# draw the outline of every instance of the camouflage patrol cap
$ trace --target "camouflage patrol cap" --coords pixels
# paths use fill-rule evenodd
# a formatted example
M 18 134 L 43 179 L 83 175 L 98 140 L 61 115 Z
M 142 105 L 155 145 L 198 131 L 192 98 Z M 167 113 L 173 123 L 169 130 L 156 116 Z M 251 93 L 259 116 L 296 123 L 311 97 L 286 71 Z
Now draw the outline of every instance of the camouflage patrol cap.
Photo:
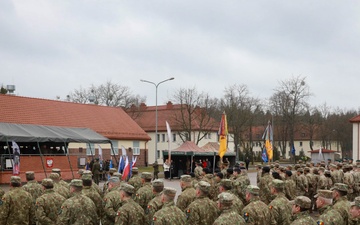
M 336 168 L 337 166 L 336 165 L 332 163 L 333 164 L 328 165 L 331 167 Z
M 352 206 L 356 206 L 360 208 L 360 196 L 359 196 L 355 198 L 353 203 L 352 201 L 350 204 L 351 208 Z
M 295 167 L 295 171 L 296 170 L 301 167 L 300 164 L 295 164 L 294 169 Z
M 334 186 L 329 190 L 336 190 L 341 191 L 348 192 L 348 185 L 341 183 L 335 183 Z
M 229 179 L 223 179 L 220 181 L 220 185 L 226 188 L 227 189 L 232 189 L 232 181 Z
M 108 182 L 111 183 L 119 183 L 120 181 L 119 177 L 115 176 L 113 176 L 109 178 Z
M 327 170 L 325 170 L 324 174 L 329 175 L 331 175 L 331 171 Z
M 52 171 L 54 173 L 56 173 L 60 174 L 61 173 L 61 169 L 57 168 L 53 168 Z
M 156 179 L 152 181 L 152 186 L 155 187 L 163 187 L 164 185 L 164 181 L 161 179 Z
M 122 178 L 122 174 L 118 172 L 114 172 L 113 175 L 114 176 L 119 178 L 120 180 Z
M 60 177 L 58 173 L 51 173 L 49 177 L 51 179 L 56 181 L 59 180 Z
M 84 171 L 84 169 L 80 169 L 77 171 L 77 175 L 78 174 L 82 175 Z
M 148 180 L 151 180 L 152 178 L 152 174 L 149 172 L 144 172 L 141 174 L 141 178 Z
M 298 168 L 297 171 L 298 172 L 303 173 L 303 169 L 302 168 Z
M 171 197 L 175 197 L 176 195 L 177 190 L 174 188 L 168 187 L 164 187 L 163 191 L 162 193 L 167 196 Z
M 70 186 L 81 187 L 83 186 L 83 181 L 79 179 L 73 179 L 72 181 L 71 179 Z
M 138 167 L 133 167 L 132 170 L 134 172 L 138 172 Z
M 207 182 L 205 181 L 202 181 L 198 182 L 198 183 L 196 187 L 197 188 L 206 193 L 208 193 L 210 190 L 211 185 Z
M 301 207 L 302 208 L 306 209 L 310 209 L 311 205 L 311 201 L 308 197 L 304 196 L 299 196 L 297 197 L 293 200 L 289 202 L 289 203 L 293 205 L 294 204 Z
M 117 172 L 117 169 L 115 168 L 110 168 L 109 171 L 111 173 Z
M 50 187 L 54 185 L 52 184 L 54 184 L 52 179 L 46 178 L 44 178 L 41 183 L 42 185 L 46 187 Z
M 218 196 L 218 201 L 223 204 L 226 205 L 231 205 L 233 203 L 234 197 L 233 195 L 227 192 L 222 192 L 224 193 L 220 193 Z
M 120 190 L 122 190 L 129 194 L 133 194 L 135 193 L 135 189 L 132 185 L 125 183 L 124 183 L 120 185 Z
M 92 175 L 90 174 L 84 174 L 81 176 L 81 180 L 92 180 Z
M 11 176 L 10 181 L 10 183 L 17 184 L 21 184 L 21 178 L 18 176 Z
M 280 166 L 279 163 L 275 163 L 274 166 L 277 168 Z
M 35 175 L 34 171 L 28 171 L 24 174 L 26 174 L 26 178 L 29 179 L 35 179 Z
M 309 167 L 305 167 L 304 170 L 304 171 L 309 172 L 310 172 L 310 168 Z
M 88 170 L 84 170 L 83 173 L 84 174 L 88 174 L 92 175 L 92 171 Z
M 272 180 L 272 184 L 271 182 L 272 187 L 279 189 L 284 189 L 285 185 L 285 181 L 284 183 L 283 181 L 278 179 L 276 179 Z
M 248 185 L 246 188 L 246 192 L 256 195 L 259 195 L 259 191 L 260 191 L 259 187 L 254 185 Z
M 321 167 L 317 170 L 324 172 L 325 170 L 325 168 L 323 167 Z
M 191 182 L 192 180 L 191 176 L 189 175 L 182 175 L 180 178 L 181 181 L 186 182 Z
M 322 190 L 318 190 L 317 193 L 314 197 L 314 198 L 321 197 L 328 199 L 332 199 L 333 197 L 333 191 L 327 190 L 326 190 L 320 189 Z

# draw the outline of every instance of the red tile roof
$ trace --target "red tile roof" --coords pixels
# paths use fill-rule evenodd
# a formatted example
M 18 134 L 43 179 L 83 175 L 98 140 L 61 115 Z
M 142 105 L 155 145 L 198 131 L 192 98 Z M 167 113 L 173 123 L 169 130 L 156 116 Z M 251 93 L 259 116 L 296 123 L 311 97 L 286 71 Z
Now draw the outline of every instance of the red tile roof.
M 356 116 L 350 119 L 351 124 L 352 123 L 356 123 L 360 122 L 360 115 Z
M 190 152 L 204 152 L 206 151 L 196 145 L 195 143 L 190 141 L 187 141 L 182 144 L 182 145 L 177 148 L 172 150 L 173 151 Z
M 53 100 L 41 99 L 0 94 L 0 122 L 24 124 L 47 125 L 51 126 L 72 127 L 82 127 L 89 128 L 110 139 L 127 140 L 150 140 L 150 138 L 147 134 L 123 109 L 116 107 L 110 107 L 87 104 L 83 104 Z

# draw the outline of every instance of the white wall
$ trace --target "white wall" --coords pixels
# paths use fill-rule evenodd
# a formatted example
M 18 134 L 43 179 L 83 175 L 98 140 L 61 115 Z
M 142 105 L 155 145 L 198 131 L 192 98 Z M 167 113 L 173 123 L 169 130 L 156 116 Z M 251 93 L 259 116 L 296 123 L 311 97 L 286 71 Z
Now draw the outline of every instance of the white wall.
M 353 123 L 353 160 L 355 161 L 360 159 L 360 127 L 360 123 Z

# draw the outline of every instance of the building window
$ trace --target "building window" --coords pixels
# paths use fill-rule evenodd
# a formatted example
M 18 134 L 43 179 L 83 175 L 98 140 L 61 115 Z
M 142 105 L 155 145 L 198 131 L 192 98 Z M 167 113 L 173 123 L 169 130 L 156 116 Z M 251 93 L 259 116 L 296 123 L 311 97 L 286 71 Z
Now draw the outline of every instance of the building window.
M 140 155 L 140 142 L 138 141 L 133 141 L 133 155 Z
M 301 142 L 303 141 L 299 142 L 299 146 L 302 147 L 303 143 Z
M 111 144 L 112 142 L 112 148 L 114 149 L 110 150 L 110 155 L 118 155 L 119 150 L 118 145 L 118 141 L 113 141 L 112 139 Z
M 160 150 L 157 150 L 156 153 L 157 153 L 156 158 L 159 159 L 160 157 Z
M 165 142 L 165 134 L 162 134 L 162 142 Z
M 86 154 L 89 155 L 95 155 L 95 148 L 93 143 L 87 143 L 86 146 Z
M 173 138 L 172 142 L 176 142 L 176 134 L 172 134 L 172 140 Z
M 157 134 L 156 140 L 157 138 L 157 140 L 155 141 L 160 142 L 160 134 Z

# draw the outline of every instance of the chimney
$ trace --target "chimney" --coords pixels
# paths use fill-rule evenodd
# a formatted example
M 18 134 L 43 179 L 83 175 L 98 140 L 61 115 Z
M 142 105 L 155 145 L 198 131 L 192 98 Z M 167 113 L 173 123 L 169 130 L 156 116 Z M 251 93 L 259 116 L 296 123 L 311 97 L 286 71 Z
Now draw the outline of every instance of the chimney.
M 168 101 L 166 107 L 166 109 L 172 109 L 173 107 L 173 105 L 171 101 Z

